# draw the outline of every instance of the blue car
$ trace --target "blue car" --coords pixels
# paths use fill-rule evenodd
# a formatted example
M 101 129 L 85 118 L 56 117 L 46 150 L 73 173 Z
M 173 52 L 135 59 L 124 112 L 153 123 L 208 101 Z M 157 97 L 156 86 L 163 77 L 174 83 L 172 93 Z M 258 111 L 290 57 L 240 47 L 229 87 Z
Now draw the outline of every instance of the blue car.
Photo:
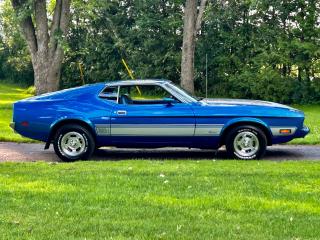
M 37 96 L 14 103 L 13 121 L 10 126 L 18 133 L 29 138 L 45 142 L 46 150 L 52 142 L 56 153 L 63 161 L 71 161 L 90 158 L 95 149 L 104 146 L 113 146 L 121 148 L 147 148 L 172 147 L 185 147 L 207 149 L 217 149 L 225 145 L 229 157 L 240 159 L 257 159 L 263 157 L 267 146 L 287 142 L 295 138 L 302 138 L 308 134 L 309 130 L 304 124 L 304 113 L 291 107 L 271 102 L 246 100 L 212 99 L 199 99 L 190 95 L 170 81 L 164 80 L 136 80 L 132 81 L 121 81 L 93 84 Z

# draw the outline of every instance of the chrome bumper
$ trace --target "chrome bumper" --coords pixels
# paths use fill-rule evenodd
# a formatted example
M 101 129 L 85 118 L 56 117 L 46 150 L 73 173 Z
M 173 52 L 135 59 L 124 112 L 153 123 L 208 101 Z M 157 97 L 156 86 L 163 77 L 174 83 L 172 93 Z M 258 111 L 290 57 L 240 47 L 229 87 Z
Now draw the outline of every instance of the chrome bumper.
M 15 122 L 11 122 L 10 125 L 10 126 L 14 131 L 15 129 Z

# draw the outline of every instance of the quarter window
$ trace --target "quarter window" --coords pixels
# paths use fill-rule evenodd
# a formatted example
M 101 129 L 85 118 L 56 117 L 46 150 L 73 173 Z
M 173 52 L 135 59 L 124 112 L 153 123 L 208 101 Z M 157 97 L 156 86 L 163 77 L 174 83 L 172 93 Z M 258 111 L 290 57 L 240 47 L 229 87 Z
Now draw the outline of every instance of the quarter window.
M 117 102 L 118 98 L 118 86 L 109 86 L 111 87 L 107 87 L 100 93 L 99 97 L 102 98 L 112 101 Z

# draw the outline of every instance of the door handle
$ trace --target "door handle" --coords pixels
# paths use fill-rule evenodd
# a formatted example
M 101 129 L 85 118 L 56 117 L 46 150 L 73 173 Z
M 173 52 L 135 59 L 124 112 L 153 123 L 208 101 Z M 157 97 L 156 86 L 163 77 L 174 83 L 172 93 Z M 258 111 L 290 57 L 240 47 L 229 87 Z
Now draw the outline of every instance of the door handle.
M 115 113 L 117 113 L 117 115 L 126 115 L 127 113 L 127 111 L 123 110 L 119 110 Z

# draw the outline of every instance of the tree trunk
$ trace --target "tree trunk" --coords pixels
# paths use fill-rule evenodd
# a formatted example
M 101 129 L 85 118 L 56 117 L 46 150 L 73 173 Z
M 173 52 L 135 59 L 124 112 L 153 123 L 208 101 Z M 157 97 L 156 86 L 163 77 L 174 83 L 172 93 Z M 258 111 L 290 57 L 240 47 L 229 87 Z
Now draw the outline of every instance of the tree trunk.
M 40 95 L 40 94 L 48 92 L 47 87 L 47 86 L 48 66 L 43 66 L 48 64 L 45 64 L 45 59 L 43 63 L 42 62 L 39 58 L 38 60 L 40 61 L 35 61 L 33 62 L 34 76 L 34 84 L 36 91 L 36 95 Z
M 207 0 L 201 0 L 198 12 L 198 0 L 186 0 L 186 4 L 184 10 L 184 17 L 183 40 L 182 52 L 181 67 L 181 86 L 187 91 L 193 94 L 194 92 L 194 62 L 195 48 L 196 38 L 197 34 L 200 29 L 203 15 Z
M 37 59 L 40 60 L 33 64 L 34 74 L 34 82 L 36 90 L 37 95 L 49 92 L 57 91 L 59 89 L 60 75 L 61 71 L 62 61 L 51 61 L 46 57 L 45 57 Z
M 181 72 L 181 87 L 191 93 L 194 93 L 194 63 L 195 41 L 195 28 L 197 9 L 197 0 L 187 0 L 186 2 L 184 18 L 183 44 L 182 49 Z
M 14 10 L 19 14 L 24 13 L 24 17 L 19 19 L 22 32 L 26 40 L 31 56 L 34 73 L 34 77 L 36 92 L 37 95 L 48 92 L 57 91 L 59 87 L 61 68 L 63 57 L 63 51 L 57 39 L 57 34 L 62 34 L 62 37 L 66 35 L 68 29 L 70 13 L 70 0 L 56 0 L 56 4 L 52 20 L 50 32 L 49 32 L 46 4 L 46 0 L 35 0 L 31 1 L 27 0 L 11 0 Z M 33 8 L 35 10 L 31 13 L 26 10 L 31 3 Z

